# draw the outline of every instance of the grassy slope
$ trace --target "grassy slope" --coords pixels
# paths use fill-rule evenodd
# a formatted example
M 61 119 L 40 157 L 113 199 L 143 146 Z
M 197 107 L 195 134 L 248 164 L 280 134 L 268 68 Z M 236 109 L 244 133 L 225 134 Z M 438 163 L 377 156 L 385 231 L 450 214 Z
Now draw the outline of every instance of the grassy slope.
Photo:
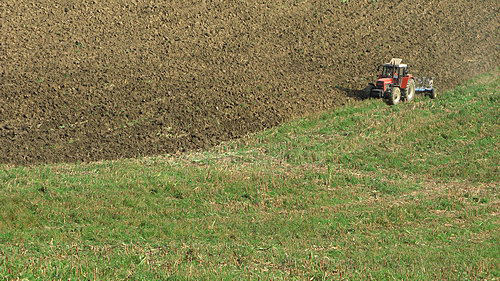
M 462 279 L 499 278 L 500 240 L 498 221 L 499 199 L 499 78 L 497 72 L 478 77 L 435 100 L 421 97 L 414 103 L 388 107 L 380 99 L 354 103 L 337 110 L 299 120 L 202 153 L 88 164 L 64 164 L 29 167 L 0 166 L 0 277 L 39 279 L 120 279 L 127 278 L 149 280 L 170 277 L 177 279 L 259 278 L 264 279 L 316 278 L 321 279 Z

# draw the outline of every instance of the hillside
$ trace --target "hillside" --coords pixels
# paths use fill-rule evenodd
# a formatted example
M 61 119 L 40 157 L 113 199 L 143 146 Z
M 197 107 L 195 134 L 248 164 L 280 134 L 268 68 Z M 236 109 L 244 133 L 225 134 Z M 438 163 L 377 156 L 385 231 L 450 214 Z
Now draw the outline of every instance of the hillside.
M 59 280 L 400 280 L 495 280 L 499 279 L 500 238 L 498 210 L 500 201 L 499 104 L 500 78 L 496 72 L 480 76 L 446 93 L 436 100 L 420 97 L 413 103 L 389 107 L 379 100 L 352 102 L 336 109 L 302 118 L 202 152 L 80 164 L 55 164 L 26 167 L 0 164 L 0 279 Z
M 23 164 L 51 162 L 73 162 L 157 155 L 208 147 L 221 142 L 274 126 L 292 118 L 336 107 L 346 102 L 373 77 L 376 65 L 395 57 L 404 58 L 416 75 L 433 75 L 441 89 L 447 89 L 476 74 L 492 69 L 499 64 L 498 1 L 486 0 L 480 2 L 462 0 L 350 1 L 328 0 L 268 1 L 242 0 L 216 1 L 94 1 L 4 0 L 0 2 L 0 162 Z

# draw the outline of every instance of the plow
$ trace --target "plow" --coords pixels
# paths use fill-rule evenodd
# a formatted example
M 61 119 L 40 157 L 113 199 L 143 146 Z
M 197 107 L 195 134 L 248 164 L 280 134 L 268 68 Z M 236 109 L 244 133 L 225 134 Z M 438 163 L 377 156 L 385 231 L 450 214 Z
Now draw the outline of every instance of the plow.
M 417 93 L 423 94 L 433 98 L 437 98 L 437 91 L 434 87 L 433 82 L 434 78 L 422 77 L 417 78 L 409 73 L 409 68 L 407 64 L 402 64 L 402 59 L 394 58 L 390 62 L 380 65 L 378 69 L 377 81 L 374 83 L 370 83 L 364 90 L 367 96 L 377 98 L 382 98 L 387 104 L 392 105 L 400 103 L 401 101 L 408 102 L 412 101 Z
M 418 78 L 416 79 L 416 83 L 417 87 L 416 88 L 416 92 L 424 94 L 428 96 L 433 99 L 437 98 L 437 90 L 434 88 L 433 83 L 433 78 L 421 77 L 423 78 Z

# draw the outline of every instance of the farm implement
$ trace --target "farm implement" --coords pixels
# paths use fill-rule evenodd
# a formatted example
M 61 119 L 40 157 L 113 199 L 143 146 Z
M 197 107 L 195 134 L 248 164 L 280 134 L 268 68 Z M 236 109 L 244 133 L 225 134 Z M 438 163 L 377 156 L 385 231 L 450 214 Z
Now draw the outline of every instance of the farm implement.
M 416 93 L 421 93 L 433 98 L 437 98 L 437 91 L 433 85 L 433 78 L 415 78 L 409 71 L 408 65 L 401 63 L 402 59 L 393 58 L 390 62 L 379 66 L 378 71 L 377 79 L 376 83 L 370 83 L 365 89 L 366 95 L 370 97 L 382 98 L 388 105 L 395 105 L 402 101 L 410 102 L 414 99 Z

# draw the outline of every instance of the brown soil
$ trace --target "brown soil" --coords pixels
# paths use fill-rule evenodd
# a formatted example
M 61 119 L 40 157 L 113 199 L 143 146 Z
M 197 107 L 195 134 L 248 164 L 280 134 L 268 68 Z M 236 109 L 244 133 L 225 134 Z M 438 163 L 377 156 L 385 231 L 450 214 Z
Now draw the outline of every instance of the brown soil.
M 441 89 L 453 86 L 465 78 L 498 67 L 499 7 L 497 0 L 470 1 L 462 0 L 350 1 L 345 5 L 339 0 L 279 0 L 273 1 L 239 0 L 212 1 L 198 0 L 117 1 L 69 0 L 65 1 L 37 0 L 1 0 L 0 8 L 0 163 L 24 164 L 65 161 L 86 161 L 161 154 L 207 147 L 252 132 L 273 126 L 291 118 L 334 107 L 345 102 L 354 89 L 361 89 L 374 74 L 375 66 L 394 57 L 404 58 L 416 75 L 434 75 Z

